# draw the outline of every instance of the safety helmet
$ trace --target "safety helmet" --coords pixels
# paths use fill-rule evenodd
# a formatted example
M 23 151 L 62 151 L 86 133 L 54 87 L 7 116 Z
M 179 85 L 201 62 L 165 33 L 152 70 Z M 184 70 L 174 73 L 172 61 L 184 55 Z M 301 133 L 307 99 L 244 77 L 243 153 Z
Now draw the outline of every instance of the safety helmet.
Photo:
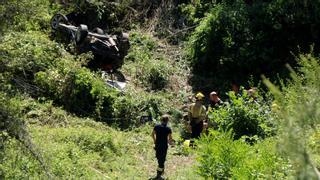
M 213 91 L 210 93 L 210 96 L 217 95 L 217 92 Z
M 205 96 L 200 92 L 198 93 L 197 93 L 195 97 L 197 101 L 198 100 L 202 100 Z

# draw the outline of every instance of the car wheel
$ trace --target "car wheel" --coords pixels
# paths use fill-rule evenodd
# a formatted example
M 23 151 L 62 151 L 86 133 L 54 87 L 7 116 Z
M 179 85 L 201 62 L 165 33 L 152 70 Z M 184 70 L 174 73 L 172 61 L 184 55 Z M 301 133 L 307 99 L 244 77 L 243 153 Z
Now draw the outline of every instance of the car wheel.
M 129 47 L 130 49 L 129 34 L 125 33 L 121 33 L 121 34 L 118 39 L 119 44 L 118 45 L 120 49 L 120 55 L 122 58 L 126 56 L 128 53 Z
M 97 34 L 104 35 L 104 31 L 100 28 L 96 27 L 97 28 L 94 28 L 92 32 Z
M 127 33 L 123 33 L 122 31 L 121 35 L 121 39 L 123 39 L 129 41 L 129 34 Z
M 57 30 L 59 28 L 59 24 L 62 23 L 68 24 L 68 19 L 65 15 L 58 13 L 54 15 L 51 20 L 51 28 L 55 30 Z
M 85 25 L 81 24 L 78 28 L 76 32 L 75 39 L 76 43 L 79 44 L 83 42 L 86 38 L 88 34 L 88 27 Z

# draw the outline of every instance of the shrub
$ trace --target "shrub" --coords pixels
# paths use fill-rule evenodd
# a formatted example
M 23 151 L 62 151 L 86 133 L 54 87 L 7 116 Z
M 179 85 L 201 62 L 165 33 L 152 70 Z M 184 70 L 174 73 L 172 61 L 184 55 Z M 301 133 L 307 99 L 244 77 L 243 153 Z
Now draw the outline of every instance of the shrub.
M 90 58 L 86 55 L 82 55 L 77 57 L 71 55 L 64 50 L 57 44 L 49 40 L 47 36 L 39 32 L 17 33 L 12 32 L 6 35 L 2 40 L 0 47 L 0 52 L 2 68 L 5 73 L 4 79 L 9 79 L 16 89 L 19 89 L 36 97 L 44 97 L 51 98 L 56 103 L 65 106 L 68 110 L 76 113 L 80 115 L 96 115 L 99 117 L 110 117 L 112 110 L 111 108 L 113 91 L 107 88 L 104 82 L 86 68 L 81 67 L 83 59 Z
M 248 145 L 239 141 L 234 141 L 227 135 L 221 135 L 220 138 L 212 136 L 204 137 L 201 140 L 199 144 L 199 160 L 200 164 L 199 169 L 199 174 L 205 178 L 226 179 L 232 176 L 232 168 L 239 166 L 243 162 L 247 152 L 249 149 Z
M 83 68 L 74 69 L 71 67 L 65 66 L 61 66 L 56 69 L 49 69 L 45 72 L 40 72 L 36 74 L 35 83 L 46 90 L 44 91 L 47 92 L 47 97 L 53 98 L 58 104 L 62 104 L 66 109 L 77 114 L 82 115 L 95 117 L 104 121 L 106 119 L 112 117 L 112 106 L 116 93 L 116 92 L 108 88 L 106 84 L 94 74 L 87 69 Z
M 230 102 L 225 104 L 218 109 L 213 109 L 211 112 L 210 110 L 208 116 L 210 122 L 217 125 L 219 131 L 227 131 L 231 130 L 234 134 L 234 138 L 237 139 L 241 138 L 243 136 L 264 138 L 269 136 L 274 135 L 275 131 L 276 124 L 274 121 L 271 110 L 266 101 L 262 101 L 262 97 L 259 97 L 255 100 L 248 97 L 246 91 L 243 91 L 242 95 L 240 96 L 235 95 L 234 92 L 229 92 L 228 96 Z M 247 140 L 250 141 L 250 138 Z
M 320 165 L 320 153 L 319 155 L 320 149 L 320 132 L 318 131 L 316 131 L 310 138 L 308 142 L 308 149 L 310 152 L 310 158 L 313 159 L 314 165 L 315 166 L 319 169 Z
M 288 76 L 288 71 L 284 68 L 284 64 L 288 63 L 295 66 L 296 62 L 291 53 L 296 53 L 309 51 L 311 44 L 316 43 L 315 49 L 318 53 L 319 33 L 318 29 L 319 23 L 319 2 L 313 0 L 301 1 L 297 0 L 289 1 L 278 0 L 268 1 L 254 1 L 251 5 L 247 4 L 242 0 L 224 1 L 214 6 L 196 29 L 194 33 L 190 38 L 188 51 L 191 60 L 194 75 L 191 82 L 197 87 L 204 83 L 200 78 L 205 78 L 205 82 L 209 85 L 206 90 L 215 89 L 218 87 L 222 90 L 227 89 L 232 81 L 238 81 L 238 83 L 246 83 L 249 76 L 253 75 L 258 81 L 261 74 L 266 74 L 275 79 L 277 73 L 282 77 Z
M 35 0 L 31 1 L 25 0 L 12 0 L 10 1 L 1 1 L 0 6 L 0 27 L 1 25 L 0 33 L 6 31 L 6 30 L 11 31 L 23 31 L 44 30 L 48 30 L 49 26 L 50 17 L 49 13 L 49 7 L 50 1 Z
M 197 0 L 195 1 L 190 2 L 186 3 L 183 3 L 179 5 L 179 10 L 182 15 L 184 15 L 186 25 L 191 25 L 198 24 L 201 20 L 201 19 L 205 17 L 209 10 L 213 8 L 217 3 L 212 1 L 213 0 L 205 0 L 203 1 Z
M 56 44 L 49 40 L 46 35 L 38 32 L 28 32 L 24 33 L 18 32 L 12 32 L 5 35 L 1 40 L 0 47 L 0 52 L 1 62 L 3 72 L 10 72 L 14 76 L 18 76 L 23 77 L 26 79 L 32 79 L 34 74 L 39 71 L 46 69 L 53 65 L 60 57 L 64 53 L 62 49 Z
M 316 146 L 308 146 L 319 140 L 318 139 L 317 135 L 320 122 L 320 110 L 319 112 L 320 104 L 320 99 L 318 94 L 320 85 L 320 66 L 319 59 L 314 57 L 312 54 L 303 54 L 298 57 L 297 56 L 300 67 L 295 73 L 290 66 L 288 66 L 291 72 L 291 80 L 289 85 L 281 87 L 281 91 L 269 81 L 265 79 L 266 84 L 275 95 L 275 100 L 274 105 L 277 106 L 278 121 L 280 126 L 279 150 L 290 158 L 294 167 L 296 172 L 296 176 L 302 179 L 315 179 L 320 177 L 319 169 L 319 164 L 316 164 L 317 156 L 320 152 Z
M 208 136 L 202 136 L 198 143 L 198 148 L 197 152 L 199 165 L 198 168 L 198 173 L 203 177 L 207 179 L 248 179 L 272 179 L 285 178 L 290 170 L 288 163 L 277 154 L 275 150 L 275 141 L 271 140 L 267 140 L 251 146 L 241 140 L 233 140 L 231 133 L 219 133 L 211 130 Z
M 147 94 L 140 92 L 141 94 L 138 95 L 133 93 L 134 94 L 128 94 L 125 96 L 119 97 L 114 103 L 113 107 L 114 111 L 115 123 L 119 125 L 119 127 L 124 128 L 126 128 L 139 125 L 145 122 L 140 122 L 141 115 L 142 116 L 148 116 L 152 117 L 151 121 L 156 121 L 161 115 L 168 112 L 164 107 L 167 102 L 166 102 L 164 97 L 157 95 Z
M 62 5 L 58 9 L 62 11 L 70 12 L 72 14 L 77 14 L 82 18 L 73 20 L 79 24 L 86 24 L 90 29 L 94 29 L 95 27 L 99 27 L 109 32 L 118 32 L 124 29 L 130 29 L 135 26 L 138 21 L 136 17 L 136 10 L 131 7 L 134 3 L 133 1 L 129 0 L 118 2 L 112 2 L 105 0 L 94 0 L 90 1 L 84 0 L 70 0 L 66 3 L 59 3 Z M 130 23 L 127 22 L 130 21 Z
M 163 62 L 161 62 L 154 65 L 154 66 L 150 68 L 149 72 L 149 76 L 147 77 L 147 81 L 150 85 L 152 90 L 155 90 L 160 89 L 160 90 L 165 88 L 169 82 L 169 76 L 168 71 L 164 71 L 164 69 L 168 69 L 169 68 L 167 64 Z

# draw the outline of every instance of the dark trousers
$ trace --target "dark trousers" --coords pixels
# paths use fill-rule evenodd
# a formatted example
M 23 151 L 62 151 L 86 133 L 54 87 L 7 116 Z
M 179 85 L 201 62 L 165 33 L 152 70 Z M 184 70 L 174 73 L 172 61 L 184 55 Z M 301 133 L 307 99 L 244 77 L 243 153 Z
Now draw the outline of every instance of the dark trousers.
M 155 148 L 156 152 L 156 157 L 158 161 L 158 167 L 162 169 L 164 169 L 164 164 L 166 159 L 167 151 L 168 148 L 166 147 L 157 147 Z
M 191 138 L 195 138 L 197 139 L 199 138 L 201 133 L 203 129 L 203 121 L 201 121 L 198 123 L 194 122 L 196 121 L 191 121 L 191 124 L 190 122 L 192 132 L 191 134 Z

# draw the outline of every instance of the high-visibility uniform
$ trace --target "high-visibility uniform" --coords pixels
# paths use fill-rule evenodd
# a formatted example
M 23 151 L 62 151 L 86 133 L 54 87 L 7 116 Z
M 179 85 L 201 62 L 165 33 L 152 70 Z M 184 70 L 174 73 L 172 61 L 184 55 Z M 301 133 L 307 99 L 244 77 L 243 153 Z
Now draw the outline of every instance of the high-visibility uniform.
M 201 133 L 203 129 L 203 121 L 205 118 L 206 114 L 206 110 L 205 106 L 201 105 L 202 106 L 196 106 L 194 102 L 190 107 L 190 117 L 191 115 L 190 123 L 192 132 L 191 133 L 191 138 L 199 138 Z

